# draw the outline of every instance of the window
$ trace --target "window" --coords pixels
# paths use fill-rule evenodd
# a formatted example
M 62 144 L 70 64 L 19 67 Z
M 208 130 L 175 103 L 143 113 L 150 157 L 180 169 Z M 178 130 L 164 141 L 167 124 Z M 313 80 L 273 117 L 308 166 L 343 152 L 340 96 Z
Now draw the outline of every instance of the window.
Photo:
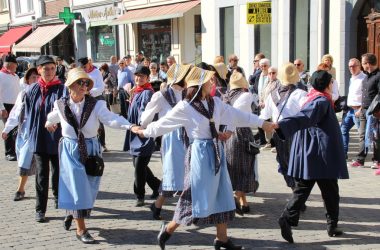
M 8 10 L 8 0 L 0 0 L 0 11 L 3 11 Z
M 270 59 L 271 57 L 271 24 L 258 24 L 260 25 L 255 25 L 254 30 L 254 36 L 255 50 L 255 54 L 259 53 L 263 53 L 264 54 L 266 58 Z
M 305 69 L 309 69 L 309 65 L 310 41 L 310 0 L 301 1 L 297 1 L 293 0 L 290 7 L 291 12 L 290 13 L 290 46 L 290 60 L 293 61 L 297 58 L 302 59 L 305 65 Z
M 201 15 L 194 15 L 194 20 L 195 44 L 196 51 L 195 52 L 195 64 L 197 64 L 201 62 L 202 60 L 202 24 Z
M 34 10 L 33 5 L 33 0 L 27 0 L 27 12 L 32 12 Z
M 15 0 L 15 10 L 16 14 L 20 14 L 33 12 L 34 11 L 33 0 Z M 26 5 L 25 3 L 26 1 Z
M 92 54 L 92 58 L 95 62 L 108 61 L 111 56 L 116 54 L 117 42 L 117 32 L 115 26 L 97 26 L 89 28 L 89 33 L 91 40 Z
M 234 53 L 234 7 L 228 7 L 224 8 L 220 8 L 220 53 L 227 61 L 227 59 L 229 55 Z

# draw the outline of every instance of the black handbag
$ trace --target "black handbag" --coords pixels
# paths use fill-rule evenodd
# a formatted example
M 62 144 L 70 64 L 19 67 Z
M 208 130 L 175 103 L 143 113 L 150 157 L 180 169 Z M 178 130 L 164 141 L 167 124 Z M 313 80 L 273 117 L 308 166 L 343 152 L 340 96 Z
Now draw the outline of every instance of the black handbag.
M 259 150 L 260 145 L 255 143 L 256 142 L 246 141 L 246 152 L 252 155 L 256 155 L 260 153 L 260 148 Z
M 102 157 L 95 155 L 91 156 L 88 156 L 87 161 L 86 159 L 85 166 L 86 174 L 92 176 L 101 176 L 103 175 L 104 167 L 104 162 Z
M 334 109 L 335 113 L 338 113 L 342 111 L 346 111 L 348 110 L 347 101 L 347 96 L 339 96 L 339 97 L 334 103 Z
M 378 112 L 379 110 L 380 112 L 380 98 L 379 94 L 377 94 L 372 101 L 370 105 L 367 110 L 367 111 L 369 115 L 373 115 L 373 114 Z

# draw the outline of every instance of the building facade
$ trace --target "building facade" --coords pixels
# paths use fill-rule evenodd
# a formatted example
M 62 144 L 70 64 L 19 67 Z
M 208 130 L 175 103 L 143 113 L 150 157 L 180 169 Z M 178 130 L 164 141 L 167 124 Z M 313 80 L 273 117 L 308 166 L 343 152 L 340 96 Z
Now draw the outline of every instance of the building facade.
M 9 10 L 8 0 L 0 0 L 0 35 L 4 34 L 9 28 L 10 19 Z
M 263 24 L 257 25 L 247 24 L 247 3 L 263 1 L 231 0 L 203 0 L 201 8 L 203 28 L 202 33 L 202 40 L 208 42 L 203 44 L 202 49 L 203 60 L 211 63 L 216 55 L 223 55 L 226 59 L 229 54 L 236 53 L 240 59 L 240 64 L 246 72 L 252 73 L 254 55 L 259 52 L 263 53 L 271 60 L 271 64 L 278 67 L 284 63 L 299 58 L 303 59 L 308 70 L 313 72 L 321 61 L 321 57 L 325 54 L 331 54 L 335 60 L 333 66 L 337 69 L 337 79 L 340 84 L 340 92 L 342 96 L 348 89 L 349 72 L 347 67 L 348 61 L 351 57 L 358 57 L 367 51 L 367 30 L 364 17 L 369 14 L 371 8 L 380 9 L 380 1 L 370 0 L 304 0 L 300 1 L 292 0 L 270 0 L 272 6 L 271 10 L 272 18 L 271 24 Z

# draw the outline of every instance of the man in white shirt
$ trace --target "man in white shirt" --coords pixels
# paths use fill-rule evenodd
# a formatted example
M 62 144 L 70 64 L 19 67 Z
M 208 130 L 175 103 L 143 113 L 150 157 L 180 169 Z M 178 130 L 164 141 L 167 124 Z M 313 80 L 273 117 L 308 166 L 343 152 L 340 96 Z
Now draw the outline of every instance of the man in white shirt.
M 350 59 L 348 64 L 351 75 L 347 100 L 348 111 L 343 114 L 341 126 L 341 130 L 343 138 L 344 150 L 347 158 L 348 147 L 349 141 L 349 132 L 351 128 L 355 125 L 358 130 L 360 122 L 359 124 L 360 109 L 362 102 L 362 81 L 367 77 L 361 70 L 360 65 L 360 61 L 355 58 Z
M 5 61 L 3 67 L 0 72 L 0 106 L 2 119 L 5 125 L 8 115 L 12 109 L 16 101 L 18 95 L 21 90 L 19 82 L 20 80 L 16 73 L 17 65 L 16 57 L 11 54 L 5 57 Z M 16 161 L 15 145 L 15 141 L 17 128 L 16 128 L 10 132 L 9 135 L 5 141 L 5 156 L 8 161 Z

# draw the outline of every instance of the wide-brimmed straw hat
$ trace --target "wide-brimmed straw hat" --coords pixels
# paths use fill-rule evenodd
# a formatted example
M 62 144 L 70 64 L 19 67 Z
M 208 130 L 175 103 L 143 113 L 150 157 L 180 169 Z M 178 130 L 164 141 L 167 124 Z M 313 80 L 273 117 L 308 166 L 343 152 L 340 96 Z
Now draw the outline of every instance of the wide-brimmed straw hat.
M 68 73 L 68 78 L 65 84 L 68 88 L 69 87 L 78 80 L 81 79 L 88 79 L 90 82 L 90 86 L 89 84 L 87 91 L 91 90 L 94 84 L 93 80 L 92 80 L 86 72 L 81 68 L 73 68 L 75 69 L 71 69 Z
M 241 88 L 248 88 L 248 83 L 244 76 L 240 72 L 234 71 L 231 76 L 230 79 L 229 84 L 230 86 L 230 90 Z
M 185 80 L 187 84 L 187 88 L 194 86 L 200 86 L 209 81 L 215 73 L 215 72 L 207 70 L 202 69 L 197 67 L 193 67 L 185 79 Z
M 222 79 L 226 80 L 227 78 L 227 74 L 228 70 L 227 66 L 223 63 L 217 63 L 213 65 L 218 74 Z
M 189 72 L 192 66 L 191 64 L 186 64 L 188 65 L 182 64 L 173 64 L 169 69 L 167 72 L 167 83 L 170 85 L 176 84 L 183 80 Z
M 289 62 L 290 63 L 285 63 L 279 70 L 279 78 L 281 82 L 281 84 L 286 85 L 295 84 L 299 82 L 300 80 L 299 73 L 295 65 L 294 64 Z

